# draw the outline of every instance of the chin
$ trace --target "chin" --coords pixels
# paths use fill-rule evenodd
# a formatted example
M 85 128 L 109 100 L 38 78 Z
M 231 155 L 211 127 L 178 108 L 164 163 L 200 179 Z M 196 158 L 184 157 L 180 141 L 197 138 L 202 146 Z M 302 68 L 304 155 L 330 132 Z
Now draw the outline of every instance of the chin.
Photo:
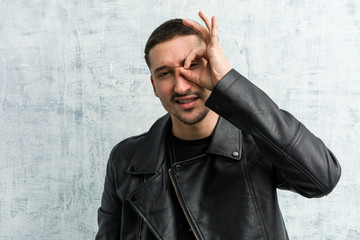
M 193 114 L 190 115 L 196 115 L 194 116 L 186 116 L 179 114 L 174 114 L 174 118 L 175 117 L 181 122 L 187 125 L 193 125 L 198 123 L 202 121 L 207 115 L 209 111 L 209 109 L 204 109 L 204 111 Z

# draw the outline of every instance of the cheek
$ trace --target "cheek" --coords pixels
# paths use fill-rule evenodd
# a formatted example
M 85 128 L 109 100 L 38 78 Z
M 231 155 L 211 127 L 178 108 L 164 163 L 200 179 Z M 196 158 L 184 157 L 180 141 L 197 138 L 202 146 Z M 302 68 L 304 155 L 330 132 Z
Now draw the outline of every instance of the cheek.
M 172 90 L 173 88 L 171 82 L 166 80 L 159 83 L 155 84 L 156 90 L 158 97 L 163 98 L 167 98 L 172 94 Z

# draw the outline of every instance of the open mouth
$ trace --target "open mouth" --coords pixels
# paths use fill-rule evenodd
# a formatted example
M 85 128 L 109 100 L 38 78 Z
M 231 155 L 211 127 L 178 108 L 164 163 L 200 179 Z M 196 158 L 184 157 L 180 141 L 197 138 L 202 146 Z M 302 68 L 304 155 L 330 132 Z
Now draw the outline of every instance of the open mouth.
M 184 104 L 192 102 L 196 100 L 196 97 L 195 99 L 181 100 L 176 101 L 181 104 Z
M 199 98 L 200 97 L 194 96 L 188 96 L 184 97 L 181 97 L 175 98 L 175 102 L 181 106 L 182 108 L 187 109 L 192 108 L 196 103 Z

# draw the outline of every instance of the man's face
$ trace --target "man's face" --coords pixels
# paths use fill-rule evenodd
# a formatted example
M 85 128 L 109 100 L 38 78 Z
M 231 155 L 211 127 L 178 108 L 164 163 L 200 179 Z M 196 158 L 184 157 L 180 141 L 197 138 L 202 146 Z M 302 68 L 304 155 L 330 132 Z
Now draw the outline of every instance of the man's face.
M 202 47 L 204 43 L 195 35 L 190 35 L 186 36 L 180 36 L 168 41 L 156 45 L 150 50 L 149 55 L 151 76 L 151 80 L 155 94 L 160 100 L 163 106 L 169 113 L 174 121 L 180 120 L 181 122 L 189 125 L 197 123 L 204 119 L 209 111 L 209 109 L 205 106 L 205 102 L 210 94 L 210 91 L 195 84 L 188 80 L 179 72 L 179 68 L 183 67 L 185 59 L 192 49 Z M 206 76 L 206 74 L 201 74 L 207 71 L 206 65 L 206 61 L 202 59 L 202 60 L 193 61 L 190 69 L 195 72 L 199 73 L 202 76 Z

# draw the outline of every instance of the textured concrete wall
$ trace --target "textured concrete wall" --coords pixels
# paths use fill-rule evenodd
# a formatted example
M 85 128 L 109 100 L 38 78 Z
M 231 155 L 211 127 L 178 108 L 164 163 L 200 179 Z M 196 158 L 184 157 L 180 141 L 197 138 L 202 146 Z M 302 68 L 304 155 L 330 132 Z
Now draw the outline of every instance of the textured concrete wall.
M 110 0 L 0 0 L 0 239 L 92 239 L 97 231 L 96 214 L 100 201 L 107 158 L 112 146 L 125 137 L 146 131 L 155 119 L 165 112 L 152 92 L 147 68 L 143 60 L 143 46 L 151 31 L 164 20 L 175 17 L 197 18 L 197 11 L 201 9 L 218 16 L 221 42 L 232 65 L 270 95 L 280 107 L 293 113 L 329 146 L 340 160 L 343 168 L 342 179 L 334 192 L 325 198 L 309 200 L 289 192 L 280 192 L 280 202 L 291 239 L 335 240 L 344 239 L 360 239 L 360 174 L 360 149 L 359 145 L 360 123 L 360 3 L 356 0 L 333 1 L 291 0 L 166 1 Z

